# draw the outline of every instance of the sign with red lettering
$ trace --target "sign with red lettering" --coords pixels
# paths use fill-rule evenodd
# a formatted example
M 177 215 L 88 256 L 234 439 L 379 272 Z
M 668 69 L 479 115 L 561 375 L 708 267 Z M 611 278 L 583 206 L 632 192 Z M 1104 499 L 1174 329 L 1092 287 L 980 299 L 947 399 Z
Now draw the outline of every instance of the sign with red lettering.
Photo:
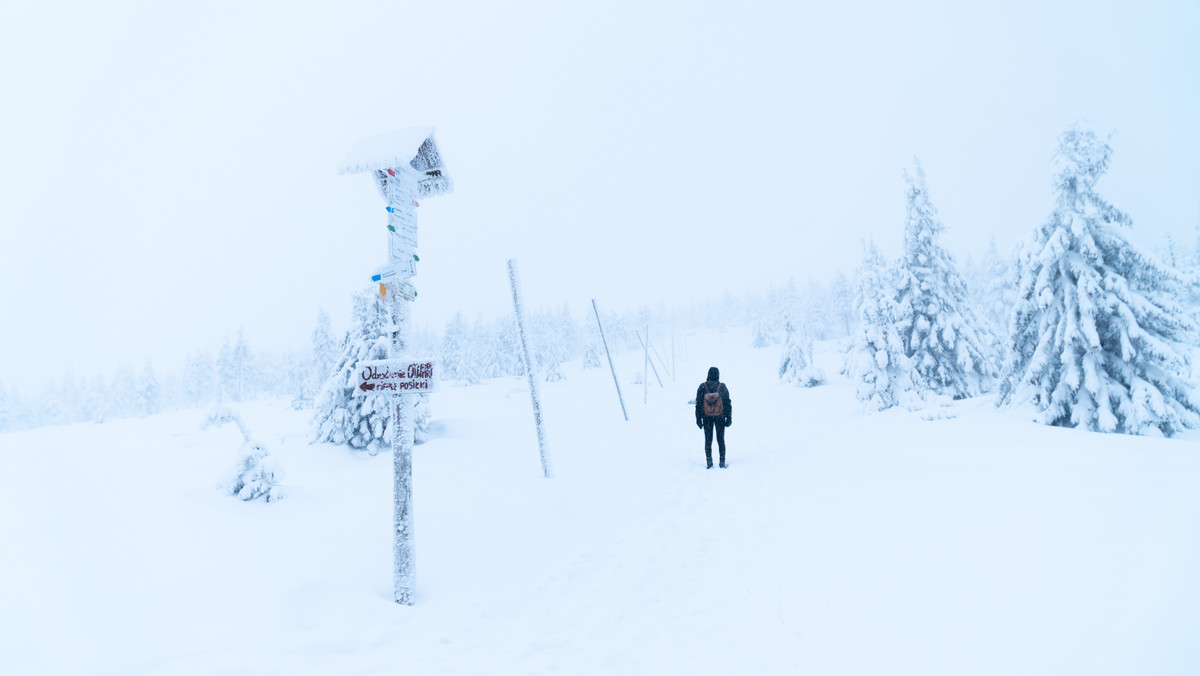
M 411 361 L 402 359 L 392 359 L 361 362 L 357 365 L 357 384 L 354 391 L 355 396 L 370 394 L 397 394 L 409 392 L 429 392 L 437 390 L 437 382 L 435 376 L 436 362 L 432 360 Z

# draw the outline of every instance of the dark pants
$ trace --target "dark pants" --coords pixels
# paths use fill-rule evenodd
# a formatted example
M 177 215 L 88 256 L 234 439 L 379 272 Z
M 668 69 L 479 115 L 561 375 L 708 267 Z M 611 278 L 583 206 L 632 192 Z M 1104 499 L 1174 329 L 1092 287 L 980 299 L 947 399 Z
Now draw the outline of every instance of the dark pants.
M 724 465 L 726 457 L 726 449 L 724 437 L 725 428 L 724 419 L 720 418 L 704 417 L 705 450 L 707 465 L 712 466 L 712 443 L 715 429 L 719 452 L 719 462 Z

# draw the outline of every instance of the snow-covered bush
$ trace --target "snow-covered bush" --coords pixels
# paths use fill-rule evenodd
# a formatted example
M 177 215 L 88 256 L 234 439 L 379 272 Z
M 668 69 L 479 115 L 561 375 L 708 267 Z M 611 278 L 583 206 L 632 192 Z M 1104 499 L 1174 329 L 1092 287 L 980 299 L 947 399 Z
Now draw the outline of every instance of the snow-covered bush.
M 233 410 L 222 405 L 211 411 L 202 425 L 202 429 L 222 426 L 229 423 L 236 424 L 243 438 L 238 461 L 218 485 L 228 494 L 248 502 L 260 498 L 268 502 L 276 501 L 285 497 L 284 490 L 278 483 L 283 479 L 284 473 L 277 459 L 269 453 L 263 444 L 252 439 L 250 432 L 241 417 Z
M 790 318 L 785 321 L 785 341 L 779 369 L 779 376 L 782 381 L 794 383 L 802 387 L 812 387 L 825 383 L 825 373 L 813 364 L 813 342 L 808 332 L 797 322 Z
M 1169 436 L 1200 423 L 1200 412 L 1193 383 L 1185 375 L 1190 369 L 1183 344 L 1195 345 L 1197 328 L 1174 299 L 1182 281 L 1175 272 L 1137 249 L 1126 236 L 1133 220 L 1099 196 L 1094 185 L 1108 168 L 1112 148 L 1092 131 L 1077 127 L 1060 134 L 1055 173 L 1056 205 L 1048 220 L 1034 230 L 1020 254 L 1017 302 L 1010 320 L 1009 348 L 998 405 L 1031 404 L 1037 412 L 1037 420 L 1048 425 L 1083 428 L 1094 431 Z
M 248 502 L 260 498 L 267 502 L 277 501 L 286 497 L 279 483 L 283 478 L 284 473 L 276 458 L 260 443 L 255 441 L 247 441 L 242 445 L 239 460 L 222 484 L 223 489 L 233 496 Z

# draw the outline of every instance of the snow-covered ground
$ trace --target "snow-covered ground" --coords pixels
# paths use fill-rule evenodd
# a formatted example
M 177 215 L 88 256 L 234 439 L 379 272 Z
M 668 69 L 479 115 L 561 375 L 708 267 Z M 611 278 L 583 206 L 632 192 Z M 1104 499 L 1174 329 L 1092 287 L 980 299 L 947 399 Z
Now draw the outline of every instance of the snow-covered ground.
M 435 395 L 433 439 L 414 450 L 414 480 L 418 591 L 413 608 L 391 602 L 391 459 L 306 443 L 308 414 L 274 401 L 244 405 L 241 416 L 287 471 L 288 499 L 272 504 L 239 502 L 214 487 L 236 460 L 241 438 L 234 427 L 200 431 L 203 410 L 0 435 L 0 672 L 11 674 L 1095 674 L 1196 674 L 1200 665 L 1200 435 L 1162 441 L 1042 427 L 992 407 L 991 397 L 958 402 L 935 421 L 907 412 L 860 414 L 832 344 L 819 344 L 816 358 L 831 383 L 808 391 L 776 382 L 777 349 L 751 350 L 748 330 L 691 336 L 676 379 L 660 389 L 651 375 L 647 404 L 631 377 L 643 367 L 640 353 L 617 359 L 631 421 L 623 421 L 608 370 L 567 369 L 568 381 L 541 386 L 556 479 L 542 479 L 526 385 L 519 377 L 444 389 Z M 703 469 L 702 437 L 687 403 L 709 365 L 719 365 L 734 402 L 728 470 Z

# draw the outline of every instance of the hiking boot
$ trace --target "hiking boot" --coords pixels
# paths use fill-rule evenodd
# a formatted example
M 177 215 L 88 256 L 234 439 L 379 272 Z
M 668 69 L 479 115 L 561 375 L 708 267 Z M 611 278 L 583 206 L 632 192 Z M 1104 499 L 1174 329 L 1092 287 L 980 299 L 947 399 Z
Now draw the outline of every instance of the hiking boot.
M 720 468 L 727 468 L 727 464 L 723 461 L 721 461 L 719 465 Z
M 713 464 L 710 460 L 706 465 L 706 469 L 711 469 L 713 468 Z

